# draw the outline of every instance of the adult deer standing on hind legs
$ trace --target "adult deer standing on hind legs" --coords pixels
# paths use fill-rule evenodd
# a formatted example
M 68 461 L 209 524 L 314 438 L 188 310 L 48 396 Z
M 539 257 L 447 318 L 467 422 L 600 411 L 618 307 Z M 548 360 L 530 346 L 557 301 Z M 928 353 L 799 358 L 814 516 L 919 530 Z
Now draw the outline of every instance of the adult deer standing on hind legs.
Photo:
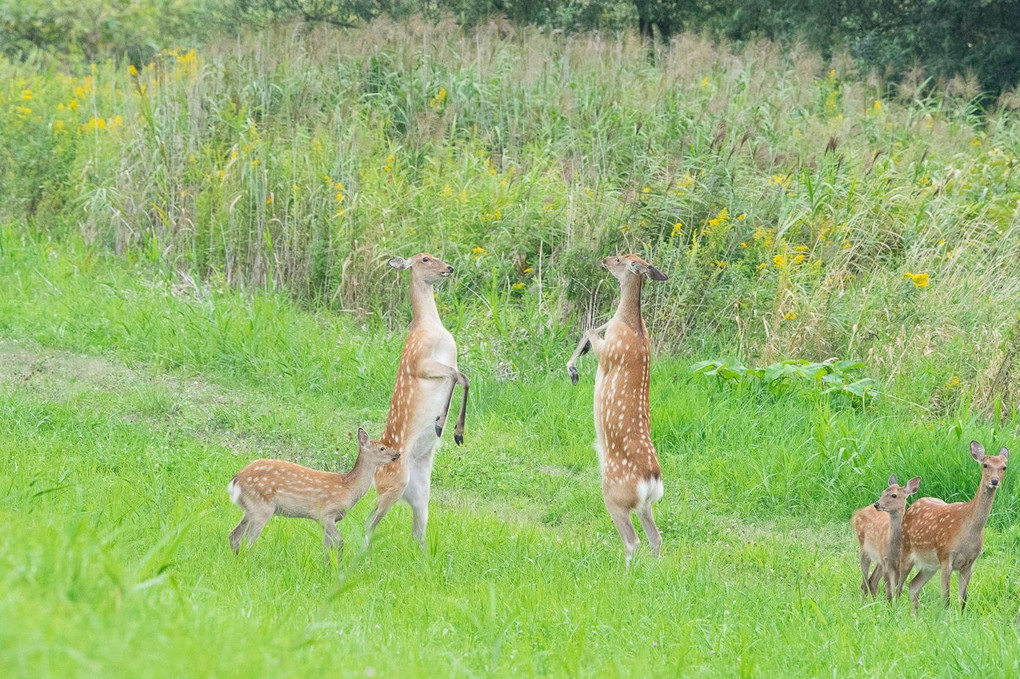
M 988 519 L 995 494 L 1003 478 L 1009 456 L 1009 450 L 1003 446 L 996 456 L 987 456 L 982 445 L 976 441 L 971 441 L 971 455 L 982 467 L 981 481 L 972 501 L 948 504 L 940 499 L 928 497 L 919 499 L 910 506 L 904 517 L 898 591 L 900 591 L 912 567 L 917 566 L 918 572 L 908 585 L 915 615 L 919 604 L 919 592 L 936 571 L 940 569 L 944 603 L 947 608 L 950 604 L 951 572 L 958 571 L 958 588 L 962 611 L 966 606 L 968 586 L 974 564 L 981 552 L 983 544 L 983 531 Z
M 464 392 L 454 434 L 455 443 L 462 445 L 469 384 L 468 378 L 457 369 L 457 346 L 452 336 L 443 325 L 438 315 L 433 285 L 453 274 L 453 268 L 430 254 L 422 253 L 409 258 L 392 258 L 388 264 L 399 270 L 410 269 L 412 319 L 397 372 L 396 382 L 385 430 L 380 440 L 403 454 L 397 462 L 380 467 L 375 473 L 375 483 L 378 493 L 377 504 L 366 519 L 366 544 L 383 517 L 398 500 L 403 499 L 410 505 L 413 513 L 413 536 L 423 547 L 427 524 L 433 456 L 447 419 L 455 386 L 460 383 Z
M 921 481 L 920 477 L 911 478 L 905 486 L 898 486 L 896 475 L 890 475 L 889 485 L 877 502 L 854 512 L 852 522 L 859 541 L 862 578 L 861 590 L 865 598 L 877 596 L 878 578 L 884 578 L 887 600 L 891 601 L 899 579 L 899 564 L 902 539 L 902 523 L 906 507 L 907 498 L 917 492 Z M 872 561 L 876 562 L 875 570 L 868 575 Z
M 600 464 L 604 502 L 624 544 L 625 566 L 628 570 L 639 541 L 630 514 L 636 512 L 655 557 L 659 555 L 661 538 L 653 517 L 653 506 L 663 495 L 661 468 L 650 436 L 649 387 L 650 341 L 641 315 L 641 295 L 644 278 L 662 282 L 668 277 L 635 254 L 606 257 L 601 263 L 620 281 L 621 297 L 615 315 L 607 324 L 586 332 L 566 366 L 574 386 L 579 381 L 575 361 L 591 349 L 598 361 L 594 392 L 594 418 L 596 433 L 596 449 Z

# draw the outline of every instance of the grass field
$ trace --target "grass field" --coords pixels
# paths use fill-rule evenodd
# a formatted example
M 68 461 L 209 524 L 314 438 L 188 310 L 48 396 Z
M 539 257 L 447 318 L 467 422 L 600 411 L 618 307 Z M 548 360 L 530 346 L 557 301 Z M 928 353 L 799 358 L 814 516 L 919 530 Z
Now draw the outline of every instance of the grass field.
M 0 241 L 0 444 L 4 449 L 0 498 L 0 662 L 8 676 L 303 676 L 316 671 L 345 676 L 503 675 L 684 676 L 958 676 L 965 673 L 1005 676 L 1020 671 L 1017 638 L 1016 498 L 1011 478 L 999 492 L 966 614 L 940 608 L 936 586 L 925 589 L 920 616 L 911 619 L 907 605 L 862 604 L 849 513 L 876 498 L 888 473 L 923 476 L 922 492 L 954 500 L 971 495 L 979 475 L 965 444 L 974 436 L 990 446 L 1013 443 L 1014 424 L 995 433 L 966 413 L 946 424 L 915 417 L 909 406 L 881 398 L 865 409 L 826 395 L 743 392 L 690 376 L 688 363 L 663 357 L 653 365 L 652 428 L 664 465 L 667 492 L 657 511 L 666 546 L 660 562 L 641 552 L 631 573 L 624 573 L 621 546 L 601 503 L 591 420 L 592 364 L 582 364 L 582 383 L 573 389 L 561 367 L 570 343 L 557 340 L 514 380 L 508 379 L 479 346 L 462 346 L 473 387 L 466 446 L 439 449 L 428 548 L 421 554 L 410 537 L 410 512 L 401 505 L 384 521 L 370 550 L 360 548 L 370 494 L 340 526 L 348 543 L 336 567 L 324 564 L 317 527 L 312 522 L 273 520 L 252 550 L 235 558 L 225 540 L 239 514 L 224 490 L 231 475 L 255 456 L 278 456 L 333 470 L 351 464 L 356 426 L 380 431 L 402 333 L 376 333 L 341 316 L 302 310 L 282 297 L 176 284 L 147 269 L 79 245 L 32 242 L 8 228 Z
M 877 499 L 889 475 L 923 477 L 920 495 L 969 500 L 980 477 L 967 443 L 1016 447 L 1020 383 L 1020 222 L 1015 187 L 1020 150 L 1015 93 L 988 110 L 965 83 L 888 82 L 839 55 L 828 62 L 796 45 L 720 45 L 686 34 L 651 49 L 633 34 L 562 34 L 493 23 L 468 29 L 413 19 L 340 31 L 284 26 L 246 35 L 211 35 L 193 45 L 146 44 L 146 59 L 85 63 L 68 54 L 0 58 L 0 516 L 0 670 L 4 676 L 506 676 L 1019 676 L 1020 498 L 1009 475 L 996 498 L 965 614 L 940 606 L 937 583 L 927 585 L 916 619 L 907 604 L 861 603 L 851 512 Z M 235 558 L 226 541 L 240 514 L 225 493 L 230 476 L 255 457 L 279 457 L 334 471 L 353 463 L 357 427 L 381 433 L 409 312 L 405 278 L 384 265 L 387 257 L 431 250 L 458 270 L 438 291 L 438 306 L 472 384 L 465 445 L 438 450 L 427 548 L 414 545 L 406 505 L 387 516 L 368 550 L 361 544 L 371 493 L 339 527 L 348 544 L 335 565 L 326 563 L 312 522 L 273 520 L 253 549 Z M 563 366 L 584 328 L 607 317 L 616 285 L 595 262 L 617 250 L 641 253 L 671 277 L 645 292 L 653 349 L 651 427 L 664 469 L 665 495 L 656 512 L 665 540 L 661 561 L 641 551 L 630 573 L 601 497 L 592 419 L 593 358 L 582 359 L 580 385 L 572 387 Z M 876 388 L 867 400 L 818 388 L 693 374 L 697 363 L 718 358 L 760 367 L 785 359 L 854 361 Z

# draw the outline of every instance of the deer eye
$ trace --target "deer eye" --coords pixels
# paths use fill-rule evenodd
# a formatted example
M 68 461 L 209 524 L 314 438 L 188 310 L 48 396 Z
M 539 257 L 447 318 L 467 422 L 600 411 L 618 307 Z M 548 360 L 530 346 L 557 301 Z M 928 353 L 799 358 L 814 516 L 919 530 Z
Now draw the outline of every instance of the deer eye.
M 983 464 L 983 468 L 988 469 L 988 464 Z
M 428 257 L 423 257 L 422 260 L 422 262 L 426 263 L 430 262 L 430 258 Z
M 894 499 L 897 498 L 897 494 L 893 494 L 890 496 Z

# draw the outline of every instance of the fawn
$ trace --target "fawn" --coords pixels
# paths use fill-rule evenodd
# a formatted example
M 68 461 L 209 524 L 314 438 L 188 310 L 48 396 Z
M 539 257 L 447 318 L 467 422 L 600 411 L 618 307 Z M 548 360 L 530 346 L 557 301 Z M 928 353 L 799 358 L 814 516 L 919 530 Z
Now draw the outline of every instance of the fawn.
M 877 596 L 878 579 L 884 577 L 887 601 L 892 601 L 894 588 L 898 583 L 903 518 L 906 508 L 907 498 L 917 492 L 921 482 L 921 477 L 914 477 L 904 486 L 898 486 L 896 475 L 890 475 L 888 487 L 874 504 L 860 509 L 853 513 L 852 524 L 858 537 L 862 578 L 861 588 L 864 598 Z M 872 562 L 877 564 L 869 577 L 869 569 Z
M 974 564 L 981 552 L 983 541 L 983 531 L 989 515 L 994 497 L 1003 477 L 1009 456 L 1009 450 L 1003 447 L 996 456 L 986 456 L 983 446 L 975 440 L 970 443 L 972 457 L 982 465 L 981 482 L 972 501 L 948 504 L 939 499 L 929 497 L 918 499 L 906 512 L 902 525 L 903 537 L 897 591 L 901 590 L 912 567 L 917 566 L 918 572 L 908 585 L 915 614 L 918 608 L 920 591 L 937 570 L 941 569 L 943 598 L 946 608 L 950 605 L 951 572 L 959 570 L 958 583 L 961 610 L 965 609 L 969 582 Z
M 600 462 L 604 503 L 624 543 L 625 566 L 628 570 L 639 541 L 630 516 L 632 512 L 637 514 L 655 557 L 659 556 L 661 537 L 654 520 L 653 506 L 663 495 L 662 474 L 655 447 L 650 437 L 649 391 L 650 342 L 641 311 L 641 294 L 644 280 L 664 281 L 668 277 L 636 254 L 606 257 L 602 263 L 619 281 L 622 295 L 616 313 L 606 325 L 585 332 L 576 350 L 566 365 L 573 385 L 578 383 L 576 360 L 590 349 L 598 360 L 594 391 L 595 446 Z
M 336 525 L 370 488 L 377 466 L 398 460 L 401 454 L 377 440 L 369 440 L 367 432 L 358 428 L 358 457 L 351 471 L 345 474 L 340 474 L 316 470 L 286 461 L 267 459 L 256 460 L 237 473 L 227 486 L 231 500 L 245 512 L 239 524 L 230 533 L 229 540 L 232 550 L 237 553 L 243 540 L 253 544 L 267 522 L 275 515 L 316 520 L 323 527 L 325 548 L 342 547 L 343 542 Z

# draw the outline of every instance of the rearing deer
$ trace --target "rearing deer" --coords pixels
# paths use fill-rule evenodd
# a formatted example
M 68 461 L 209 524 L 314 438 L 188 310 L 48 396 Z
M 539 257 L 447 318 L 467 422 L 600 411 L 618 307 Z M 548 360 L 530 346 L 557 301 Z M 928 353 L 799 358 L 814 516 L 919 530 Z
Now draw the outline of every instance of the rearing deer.
M 620 281 L 621 297 L 615 315 L 607 324 L 586 332 L 566 366 L 574 386 L 578 381 L 576 360 L 591 348 L 598 361 L 594 392 L 594 418 L 596 434 L 596 448 L 600 465 L 604 502 L 624 544 L 627 570 L 640 542 L 630 517 L 631 511 L 637 514 L 654 555 L 659 556 L 661 538 L 653 517 L 653 506 L 663 495 L 661 468 L 650 436 L 649 385 L 650 341 L 641 315 L 641 295 L 644 278 L 663 282 L 667 276 L 635 254 L 606 257 L 601 263 Z
M 914 565 L 919 571 L 910 582 L 909 587 L 914 613 L 918 608 L 920 591 L 937 570 L 941 570 L 943 598 L 946 607 L 950 606 L 950 588 L 952 571 L 959 571 L 958 586 L 961 610 L 965 609 L 969 582 L 974 564 L 983 549 L 983 531 L 989 516 L 993 500 L 1005 472 L 1010 451 L 1003 446 L 997 456 L 986 456 L 983 446 L 975 440 L 970 443 L 972 457 L 982 465 L 981 482 L 972 501 L 948 504 L 940 499 L 929 497 L 919 499 L 910 506 L 904 517 L 898 592 L 902 587 Z
M 911 478 L 905 486 L 898 486 L 896 475 L 890 475 L 888 488 L 884 491 L 877 502 L 853 512 L 852 523 L 859 541 L 862 578 L 861 588 L 864 598 L 877 596 L 878 577 L 884 577 L 887 601 L 891 601 L 899 579 L 899 567 L 902 538 L 902 523 L 906 507 L 907 497 L 917 492 L 921 481 L 920 477 Z M 874 571 L 869 575 L 871 561 L 877 562 Z
M 410 269 L 411 285 L 412 319 L 398 369 L 387 422 L 381 442 L 403 453 L 399 461 L 380 467 L 375 473 L 375 483 L 378 493 L 377 504 L 366 520 L 366 543 L 370 540 L 373 532 L 383 517 L 398 500 L 403 499 L 411 506 L 413 514 L 413 537 L 424 546 L 434 453 L 446 422 L 455 386 L 459 383 L 463 389 L 463 398 L 454 433 L 455 443 L 462 445 L 469 381 L 457 368 L 457 347 L 453 337 L 441 323 L 435 301 L 434 284 L 450 276 L 454 269 L 429 253 L 421 253 L 410 258 L 395 257 L 388 264 L 399 270 Z

